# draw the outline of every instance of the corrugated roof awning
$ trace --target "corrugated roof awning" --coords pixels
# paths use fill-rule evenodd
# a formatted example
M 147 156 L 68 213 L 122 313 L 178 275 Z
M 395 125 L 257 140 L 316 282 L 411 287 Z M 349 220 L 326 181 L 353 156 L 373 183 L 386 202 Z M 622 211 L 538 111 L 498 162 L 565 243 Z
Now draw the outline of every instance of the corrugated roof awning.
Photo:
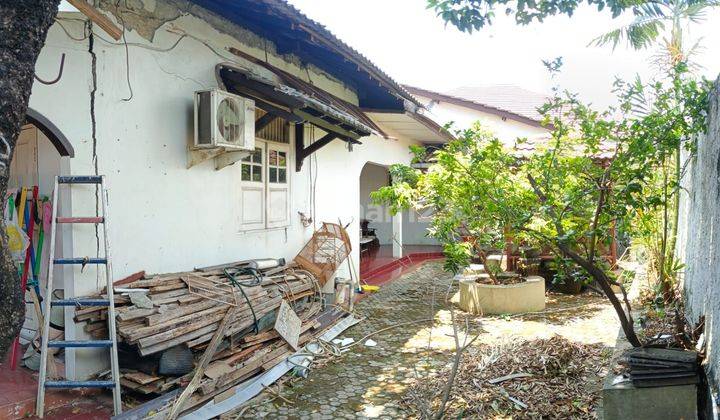
M 272 115 L 281 117 L 294 123 L 307 122 L 335 135 L 342 140 L 356 143 L 357 139 L 374 133 L 384 135 L 383 131 L 357 107 L 334 96 L 290 74 L 238 51 L 232 51 L 240 57 L 245 65 L 233 63 L 224 63 L 217 65 L 216 71 L 219 80 L 228 91 L 253 99 L 258 107 Z
M 359 106 L 367 108 L 402 111 L 418 107 L 422 105 L 400 85 L 367 58 L 339 39 L 322 25 L 306 16 L 286 0 L 189 0 L 193 3 L 216 14 L 221 17 L 266 39 L 273 43 L 275 52 L 279 55 L 292 55 L 300 59 L 304 64 L 311 63 L 331 75 L 341 80 L 355 90 L 364 93 L 359 99 Z

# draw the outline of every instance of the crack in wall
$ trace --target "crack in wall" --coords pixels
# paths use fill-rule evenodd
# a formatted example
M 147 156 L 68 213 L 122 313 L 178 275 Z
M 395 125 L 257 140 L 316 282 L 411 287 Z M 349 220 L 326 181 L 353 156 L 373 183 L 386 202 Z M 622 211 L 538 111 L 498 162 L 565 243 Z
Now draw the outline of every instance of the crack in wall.
M 97 148 L 97 122 L 95 109 L 96 105 L 96 96 L 98 88 L 97 81 L 97 56 L 94 50 L 95 41 L 92 29 L 92 22 L 88 22 L 88 51 L 91 57 L 91 75 L 92 87 L 90 93 L 90 108 L 91 128 L 92 150 L 92 160 L 94 171 L 94 175 L 99 175 Z M 100 200 L 100 187 L 97 183 L 95 186 L 95 217 L 99 216 L 100 210 L 99 206 Z M 95 223 L 96 257 L 100 258 L 100 248 L 99 225 Z M 96 288 L 99 288 L 100 270 L 96 270 Z

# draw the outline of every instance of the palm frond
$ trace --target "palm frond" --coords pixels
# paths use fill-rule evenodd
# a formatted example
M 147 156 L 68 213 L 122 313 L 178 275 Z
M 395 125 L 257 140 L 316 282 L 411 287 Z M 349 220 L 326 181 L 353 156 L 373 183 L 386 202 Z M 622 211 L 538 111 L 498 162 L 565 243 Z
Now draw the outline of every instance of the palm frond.
M 630 111 L 636 115 L 646 115 L 651 107 L 651 102 L 646 94 L 644 85 L 639 75 L 636 75 L 634 82 L 628 86 L 627 95 L 628 104 L 630 105 Z
M 651 45 L 658 37 L 661 31 L 665 29 L 664 17 L 654 17 L 640 17 L 628 25 L 614 30 L 600 36 L 591 41 L 591 45 L 601 46 L 611 44 L 614 50 L 624 39 L 631 45 L 630 46 L 637 50 L 645 48 Z
M 660 18 L 664 19 L 669 17 L 669 14 L 665 11 L 670 9 L 666 2 L 650 1 L 640 3 L 640 4 L 636 6 L 634 10 L 634 14 L 639 18 Z
M 696 2 L 698 3 L 691 4 L 683 9 L 682 16 L 687 19 L 694 23 L 699 23 L 706 19 L 708 9 L 720 6 L 720 4 L 711 4 L 711 2 Z

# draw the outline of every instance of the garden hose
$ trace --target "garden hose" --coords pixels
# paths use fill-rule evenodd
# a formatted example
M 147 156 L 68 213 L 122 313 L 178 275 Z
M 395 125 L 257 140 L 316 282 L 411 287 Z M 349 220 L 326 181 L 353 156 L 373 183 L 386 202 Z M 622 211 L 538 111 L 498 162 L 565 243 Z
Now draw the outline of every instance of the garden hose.
M 235 274 L 231 274 L 226 267 L 223 271 L 225 276 L 226 276 L 232 285 L 240 290 L 251 311 L 253 317 L 254 331 L 255 334 L 259 333 L 259 323 L 253 306 L 249 298 L 245 292 L 243 287 L 250 287 L 258 285 L 263 281 L 256 269 L 250 268 L 242 268 L 236 273 L 249 274 L 254 277 L 252 281 L 240 282 L 235 278 Z

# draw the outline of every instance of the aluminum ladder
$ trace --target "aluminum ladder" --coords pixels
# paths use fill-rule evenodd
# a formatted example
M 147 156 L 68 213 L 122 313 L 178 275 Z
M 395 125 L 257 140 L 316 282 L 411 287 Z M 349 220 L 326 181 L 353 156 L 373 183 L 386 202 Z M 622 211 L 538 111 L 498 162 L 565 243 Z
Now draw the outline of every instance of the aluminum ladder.
M 39 373 L 36 415 L 41 418 L 44 416 L 44 402 L 46 389 L 71 388 L 104 388 L 113 390 L 114 414 L 119 415 L 122 410 L 118 359 L 112 274 L 108 233 L 107 195 L 104 176 L 58 176 L 55 181 L 52 204 L 52 221 L 46 296 L 44 302 L 45 315 L 42 331 L 41 363 Z M 72 381 L 68 380 L 47 380 L 48 348 L 105 348 L 110 350 L 111 380 Z M 105 340 L 66 340 L 49 341 L 51 307 L 68 307 L 108 307 L 107 321 L 109 338 Z M 54 265 L 105 265 L 107 299 L 86 299 L 64 296 L 64 299 L 52 300 Z M 104 238 L 105 258 L 55 258 L 55 241 L 57 224 L 78 223 L 104 225 L 103 234 Z M 64 184 L 96 184 L 100 190 L 102 209 L 102 215 L 98 217 L 58 217 L 58 203 L 59 187 Z

